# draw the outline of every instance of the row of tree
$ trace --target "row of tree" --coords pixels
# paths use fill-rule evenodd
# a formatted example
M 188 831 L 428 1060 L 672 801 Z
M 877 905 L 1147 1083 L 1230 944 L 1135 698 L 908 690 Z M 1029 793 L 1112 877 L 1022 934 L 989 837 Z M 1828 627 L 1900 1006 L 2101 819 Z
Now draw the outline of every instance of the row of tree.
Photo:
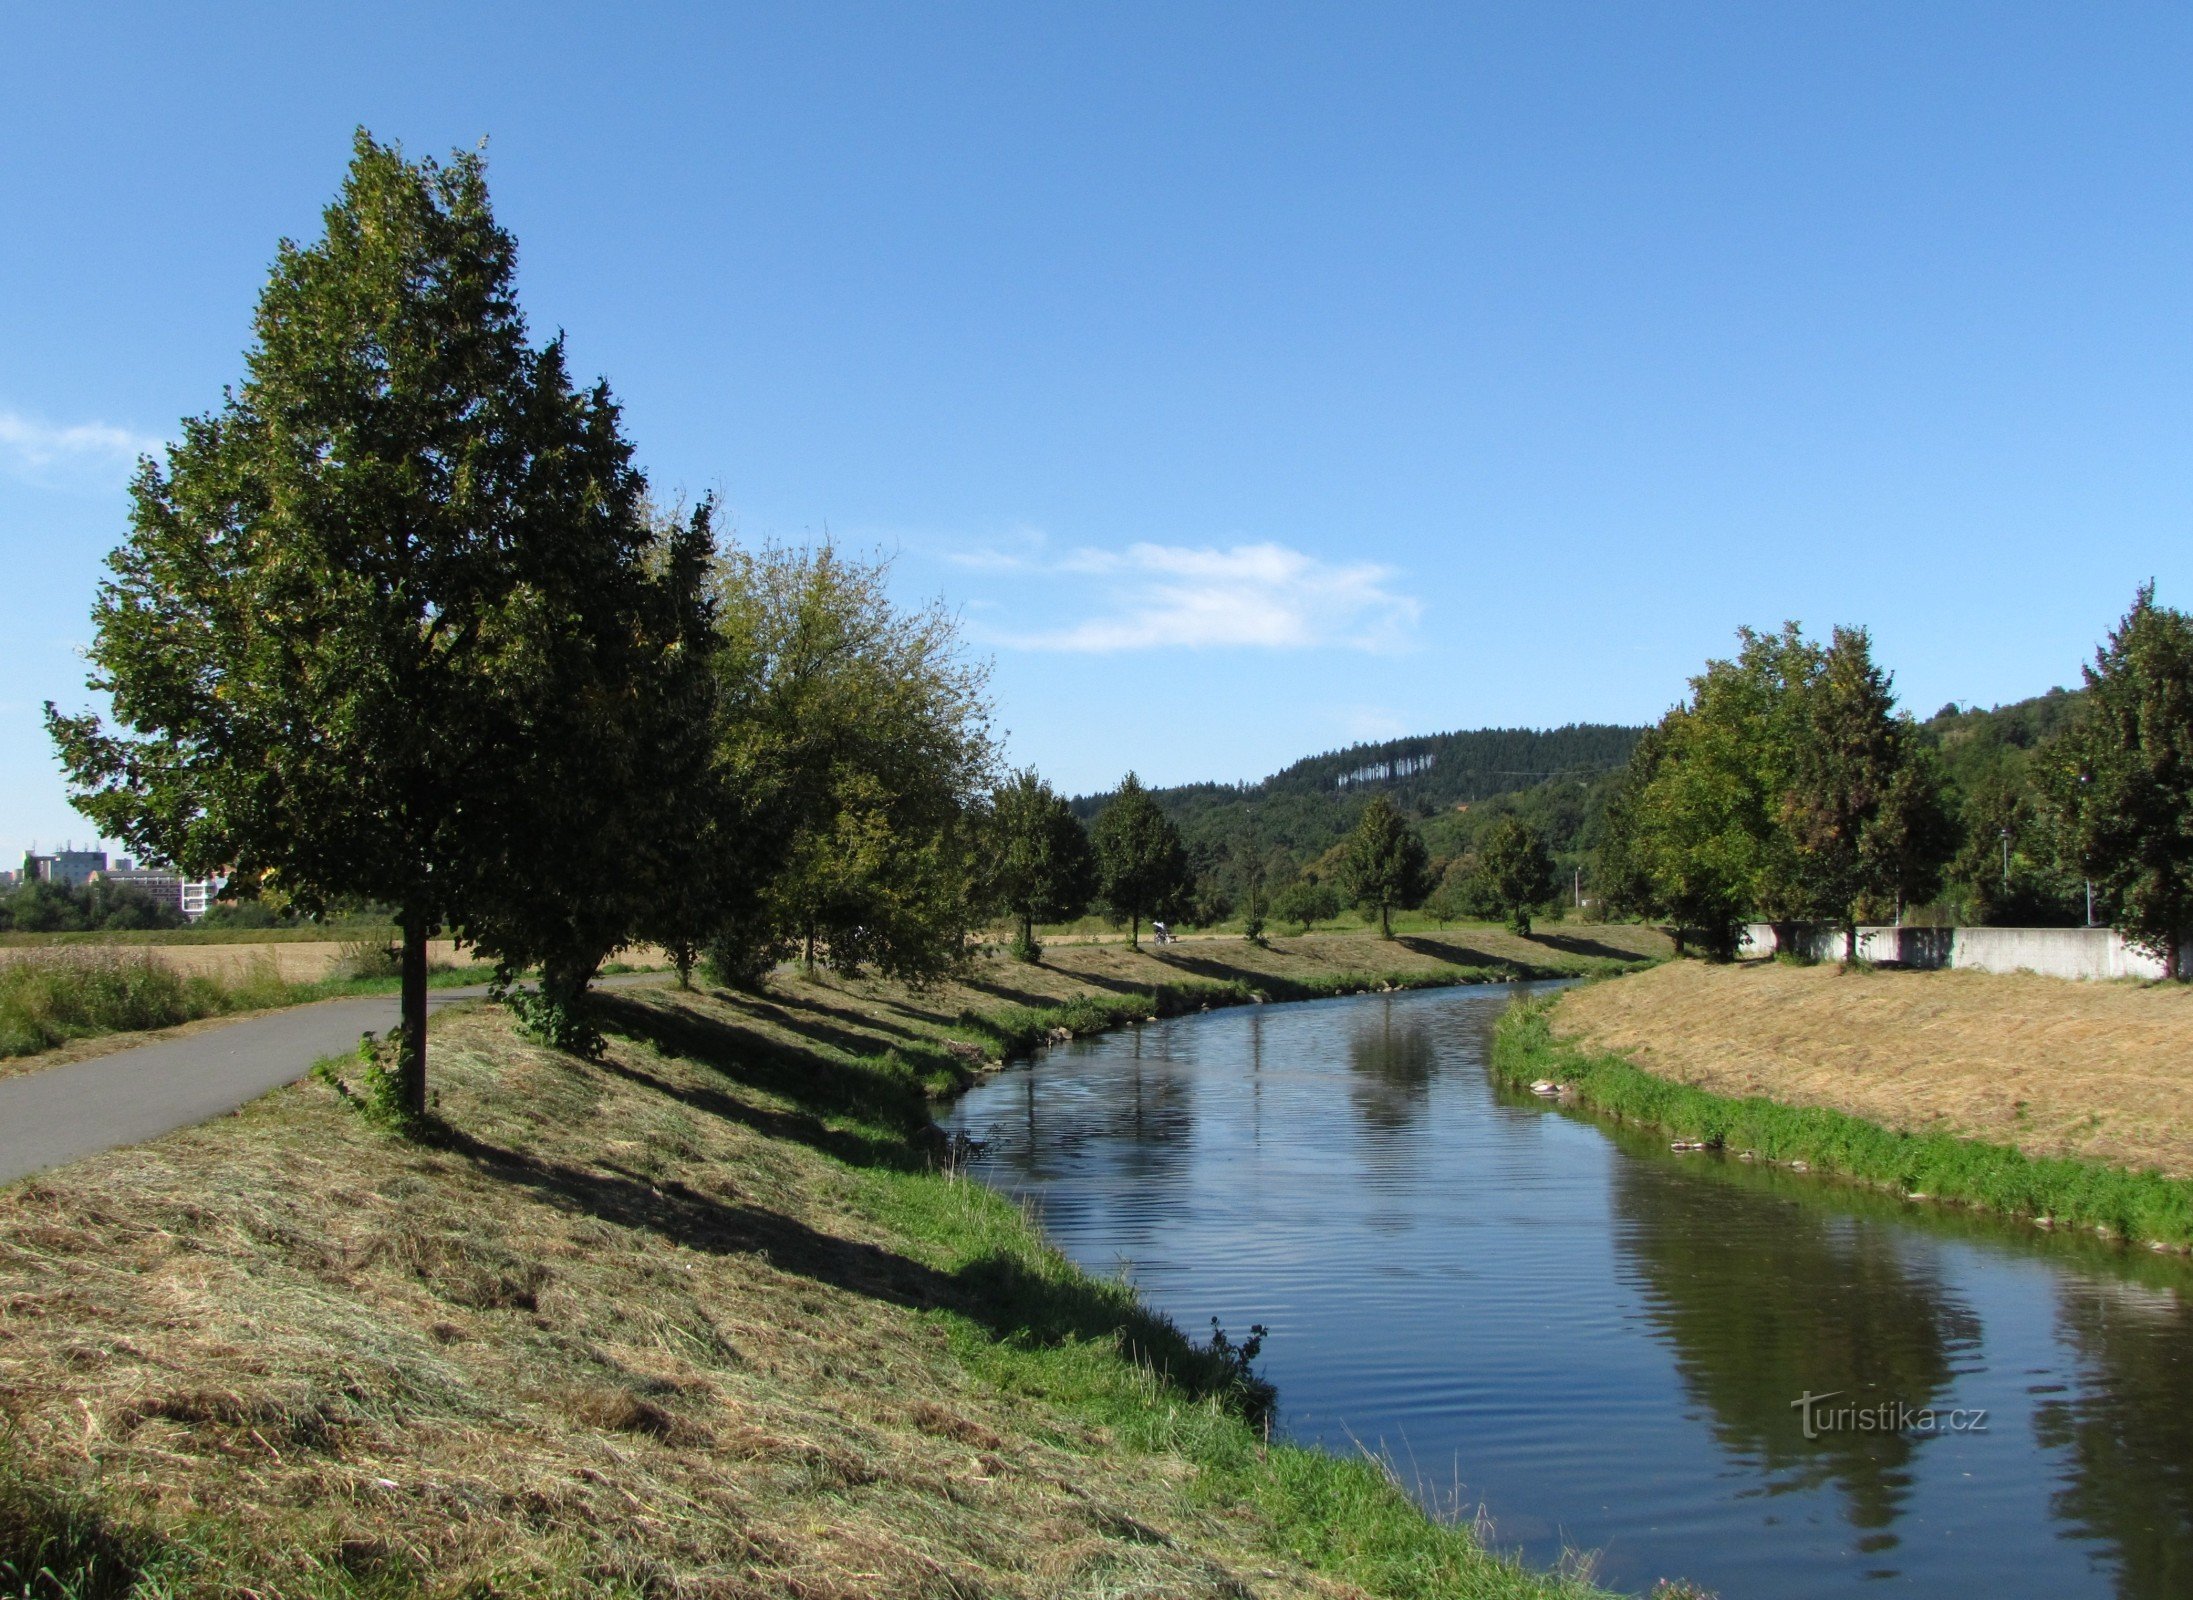
M 1176 894 L 1187 869 L 1178 837 L 1131 781 L 1089 841 L 1033 773 L 999 784 L 983 670 L 967 661 L 949 614 L 892 605 L 884 569 L 820 550 L 722 548 L 710 502 L 672 512 L 651 501 L 608 387 L 571 382 L 561 339 L 533 344 L 514 295 L 515 243 L 494 218 L 479 157 L 417 162 L 362 133 L 320 240 L 282 246 L 258 305 L 244 379 L 133 479 L 131 525 L 95 603 L 91 686 L 109 697 L 110 715 L 46 713 L 77 804 L 109 836 L 196 875 L 228 873 L 235 893 L 304 916 L 370 903 L 388 908 L 402 935 L 397 1100 L 413 1115 L 425 1110 L 426 941 L 453 932 L 493 958 L 529 1027 L 560 1044 L 592 1041 L 580 999 L 606 957 L 629 942 L 661 942 L 686 975 L 704 954 L 734 978 L 788 955 L 921 979 L 958 960 L 970 928 L 1005 906 L 1029 921 L 1077 908 L 1092 892 L 1137 924 Z
M 1179 832 L 1131 773 L 1089 830 L 1032 770 L 1000 776 L 983 669 L 969 662 L 948 612 L 893 605 L 884 568 L 821 550 L 739 549 L 719 541 L 712 503 L 668 512 L 651 500 L 607 385 L 574 386 L 560 339 L 533 345 L 514 295 L 515 241 L 495 222 L 479 157 L 417 163 L 363 134 L 316 243 L 283 243 L 259 304 L 244 380 L 133 480 L 131 527 L 95 603 L 91 686 L 109 697 L 111 715 L 46 713 L 77 804 L 108 835 L 195 875 L 227 874 L 237 911 L 321 917 L 383 907 L 402 933 L 397 1103 L 423 1113 L 426 942 L 452 932 L 498 962 L 500 986 L 537 1036 L 572 1047 L 596 1042 L 581 1000 L 604 959 L 631 942 L 661 943 L 685 979 L 704 957 L 728 981 L 751 979 L 787 957 L 921 981 L 960 961 L 975 926 L 1009 914 L 1022 955 L 1036 955 L 1035 925 L 1100 905 L 1130 928 L 1189 909 L 1195 877 Z M 26 927 L 105 913 L 34 897 Z
M 0 893 L 0 932 L 136 931 L 178 927 L 186 922 L 180 910 L 171 902 L 157 899 L 135 887 L 110 883 L 102 878 L 80 886 L 29 878 Z
M 2017 910 L 2028 900 L 2069 900 L 2083 885 L 2128 940 L 2177 966 L 2193 915 L 2193 619 L 2157 604 L 2148 585 L 2086 670 L 2084 695 L 2052 697 L 2047 731 L 2013 767 L 1998 761 L 1964 794 L 1945 776 L 1942 742 L 1896 711 L 1889 676 L 1874 663 L 1864 629 L 1837 629 L 1824 646 L 1788 624 L 1776 635 L 1743 630 L 1736 658 L 1710 662 L 1687 698 L 1644 736 L 1607 801 L 1593 872 L 1610 912 L 1658 920 L 1715 955 L 1731 953 L 1747 920 L 1835 923 L 1851 934 L 1860 920 L 1896 920 L 1955 881 L 1982 916 Z M 1954 732 L 1961 714 L 1948 707 L 1929 726 Z M 2013 890 L 2012 838 L 2020 848 L 2020 888 Z

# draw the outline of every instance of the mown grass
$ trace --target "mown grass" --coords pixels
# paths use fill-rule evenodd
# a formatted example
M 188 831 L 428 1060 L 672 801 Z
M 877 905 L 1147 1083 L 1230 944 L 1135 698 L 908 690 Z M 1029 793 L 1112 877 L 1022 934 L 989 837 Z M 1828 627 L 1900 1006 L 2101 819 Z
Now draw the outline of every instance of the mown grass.
M 1561 997 L 1518 1003 L 1499 1023 L 1492 1060 L 1495 1072 L 1514 1084 L 1546 1079 L 1561 1085 L 1594 1111 L 1714 1148 L 1773 1162 L 1804 1162 L 1811 1170 L 1940 1202 L 1967 1205 L 2059 1226 L 2088 1228 L 2130 1241 L 2179 1248 L 2193 1247 L 2193 1182 L 2081 1159 L 2030 1156 L 2012 1147 L 1935 1130 L 1902 1131 L 1828 1108 L 1791 1106 L 1762 1096 L 1730 1097 L 1656 1076 L 1616 1053 L 1594 1051 L 1555 1035 L 1551 1018 Z
M 0 1060 L 35 1056 L 77 1039 L 163 1028 L 208 1018 L 345 996 L 391 992 L 399 982 L 392 972 L 345 975 L 308 983 L 287 982 L 265 961 L 222 976 L 182 974 L 148 952 L 64 950 L 0 962 Z M 430 974 L 430 983 L 480 982 L 480 975 L 445 969 Z
M 437 1016 L 432 1049 L 442 1131 L 426 1144 L 395 1140 L 317 1081 L 275 1094 L 231 1117 L 0 1192 L 0 1514 L 0 1596 L 70 1597 L 523 1595 L 897 1597 L 1564 1596 L 1598 1594 L 1579 1577 L 1530 1572 L 1424 1513 L 1378 1464 L 1270 1442 L 1258 1424 L 1266 1399 L 1231 1359 L 1065 1259 L 1015 1203 L 956 1172 L 928 1124 L 929 1091 L 1035 1027 L 1084 1026 L 1215 997 L 1209 989 L 1126 992 L 1052 973 L 1052 1003 L 988 1011 L 878 984 L 787 978 L 760 993 L 631 989 L 600 999 L 607 1054 L 590 1062 L 528 1044 L 492 1009 Z M 1333 972 L 1331 987 L 1376 988 L 1378 974 Z M 1116 954 L 1092 969 L 1118 983 Z

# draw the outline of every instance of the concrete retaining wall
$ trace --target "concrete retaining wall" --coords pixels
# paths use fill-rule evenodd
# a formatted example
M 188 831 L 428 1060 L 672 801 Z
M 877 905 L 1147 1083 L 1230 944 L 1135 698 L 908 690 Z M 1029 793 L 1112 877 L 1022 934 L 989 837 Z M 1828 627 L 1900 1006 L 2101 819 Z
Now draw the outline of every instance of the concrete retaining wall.
M 2162 960 L 2132 949 L 2110 928 L 1909 927 L 1861 926 L 1858 930 L 1858 959 L 1917 968 L 1954 968 L 2004 973 L 2027 972 L 2073 979 L 2161 978 L 2165 975 Z M 1765 957 L 1788 950 L 1820 960 L 1842 960 L 1847 944 L 1841 929 L 1813 924 L 1747 925 L 1738 953 L 1746 957 Z

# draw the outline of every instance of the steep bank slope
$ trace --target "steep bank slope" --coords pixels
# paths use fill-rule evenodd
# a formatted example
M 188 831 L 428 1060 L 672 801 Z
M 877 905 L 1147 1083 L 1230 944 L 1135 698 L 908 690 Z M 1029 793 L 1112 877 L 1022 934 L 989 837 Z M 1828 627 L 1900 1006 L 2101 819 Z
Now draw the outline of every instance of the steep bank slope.
M 1769 962 L 1725 966 L 1680 961 L 1567 995 L 1552 1015 L 1556 1034 L 1591 1049 L 1616 1051 L 1657 1075 L 1728 1097 L 1763 1096 L 1787 1104 L 1835 1109 L 1902 1131 L 1946 1131 L 2010 1146 L 2033 1156 L 2077 1158 L 2119 1167 L 2193 1178 L 2193 988 L 2074 982 L 2036 976 L 1801 967 Z
M 437 1021 L 432 1060 L 447 1136 L 431 1147 L 395 1141 L 317 1081 L 273 1094 L 234 1116 L 0 1192 L 0 1561 L 61 1574 L 52 1593 L 928 1595 L 1534 1595 L 1588 1591 L 1516 1572 L 1424 1518 L 1370 1465 L 1261 1443 L 1232 1369 L 1049 1251 L 1011 1204 L 916 1157 L 922 1085 L 948 1083 L 997 1039 L 1044 1023 L 1012 1007 L 1078 1000 L 1083 1016 L 1149 1006 L 1150 979 L 1322 987 L 1381 969 L 1390 949 L 1339 939 L 1235 968 L 1201 950 L 1192 969 L 1103 949 L 1083 972 L 985 963 L 974 983 L 914 996 L 876 983 L 788 982 L 761 996 L 650 990 L 605 998 L 609 1054 L 594 1064 L 519 1042 L 499 1011 L 456 1012 Z

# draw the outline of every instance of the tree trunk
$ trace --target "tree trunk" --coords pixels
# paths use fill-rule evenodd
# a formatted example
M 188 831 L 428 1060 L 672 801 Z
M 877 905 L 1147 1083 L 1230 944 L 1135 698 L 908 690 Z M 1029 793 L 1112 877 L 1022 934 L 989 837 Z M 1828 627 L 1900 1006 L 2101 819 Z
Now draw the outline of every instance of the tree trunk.
M 1846 913 L 1843 923 L 1843 929 L 1846 939 L 1846 963 L 1855 964 L 1859 959 L 1858 926 L 1854 908 Z
M 804 957 L 803 964 L 806 974 L 812 978 L 816 967 L 816 956 L 817 934 L 813 924 L 809 924 L 805 930 L 804 941 Z
M 1021 949 L 1025 959 L 1033 960 L 1034 941 L 1032 927 L 1032 914 L 1023 914 L 1020 919 L 1020 939 Z
M 1382 901 L 1379 906 L 1381 937 L 1390 940 L 1393 936 L 1391 931 L 1389 907 Z
M 427 1110 L 426 1049 L 427 1033 L 427 943 L 430 929 L 424 915 L 407 914 L 404 922 L 401 961 L 401 1039 L 397 1069 L 400 1104 L 407 1117 L 423 1117 Z
M 1130 948 L 1139 949 L 1139 912 L 1130 916 Z

